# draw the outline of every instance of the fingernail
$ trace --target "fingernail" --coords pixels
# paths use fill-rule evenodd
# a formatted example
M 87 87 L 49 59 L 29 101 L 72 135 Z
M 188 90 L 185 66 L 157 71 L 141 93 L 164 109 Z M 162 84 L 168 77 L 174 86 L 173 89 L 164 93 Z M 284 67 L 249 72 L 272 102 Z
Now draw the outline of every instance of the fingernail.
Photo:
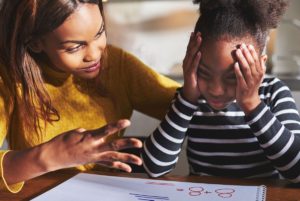
M 136 164 L 140 166 L 141 164 L 142 166 L 142 160 L 138 160 L 137 162 L 136 160 Z
M 86 129 L 82 128 L 78 128 L 77 131 L 81 133 L 86 131 Z
M 243 43 L 242 42 L 241 48 L 244 49 L 246 48 L 246 45 Z

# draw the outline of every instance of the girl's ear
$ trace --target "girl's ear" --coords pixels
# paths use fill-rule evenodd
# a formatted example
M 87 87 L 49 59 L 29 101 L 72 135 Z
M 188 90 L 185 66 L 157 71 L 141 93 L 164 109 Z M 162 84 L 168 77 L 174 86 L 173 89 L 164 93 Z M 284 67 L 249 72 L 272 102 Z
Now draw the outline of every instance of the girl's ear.
M 267 62 L 268 56 L 266 55 L 262 55 L 261 57 L 261 61 L 265 63 Z
M 32 40 L 29 44 L 29 48 L 32 52 L 37 53 L 41 53 L 42 51 L 42 45 L 41 40 L 37 39 L 38 40 Z
M 263 66 L 265 73 L 266 71 L 266 64 L 268 57 L 267 55 L 262 55 L 260 58 L 261 65 Z

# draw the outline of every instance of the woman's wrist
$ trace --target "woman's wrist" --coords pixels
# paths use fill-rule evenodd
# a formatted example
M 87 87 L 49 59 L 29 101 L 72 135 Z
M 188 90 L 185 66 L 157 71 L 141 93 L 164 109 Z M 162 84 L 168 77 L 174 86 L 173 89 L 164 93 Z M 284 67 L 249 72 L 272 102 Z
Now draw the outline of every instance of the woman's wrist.
M 24 150 L 16 151 L 11 151 L 7 153 L 6 154 L 3 159 L 3 168 L 4 176 L 6 180 L 9 185 L 28 180 L 35 177 L 43 174 L 47 172 L 47 167 L 44 166 L 44 162 L 40 160 L 40 146 L 37 146 L 32 148 Z
M 36 147 L 37 155 L 37 165 L 40 170 L 45 173 L 53 171 L 60 169 L 59 168 L 57 164 L 56 158 L 58 158 L 58 156 L 55 157 L 55 151 L 52 147 L 48 146 L 50 145 L 48 141 L 47 143 L 44 143 Z

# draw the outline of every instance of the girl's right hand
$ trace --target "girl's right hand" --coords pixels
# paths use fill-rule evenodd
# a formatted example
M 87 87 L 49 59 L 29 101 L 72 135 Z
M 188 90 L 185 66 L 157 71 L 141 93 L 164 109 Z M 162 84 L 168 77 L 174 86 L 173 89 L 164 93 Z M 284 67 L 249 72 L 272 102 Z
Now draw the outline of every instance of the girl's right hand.
M 202 42 L 201 33 L 198 32 L 197 34 L 192 33 L 190 37 L 190 38 L 185 57 L 183 61 L 184 86 L 183 87 L 183 95 L 189 102 L 193 103 L 197 103 L 197 101 L 200 96 L 200 92 L 198 87 L 197 78 L 197 71 L 201 59 L 201 55 L 200 48 Z
M 131 172 L 131 167 L 126 163 L 130 163 L 138 165 L 142 165 L 142 160 L 138 157 L 132 154 L 123 153 L 117 152 L 120 150 L 130 148 L 138 148 L 142 147 L 142 142 L 135 138 L 117 139 L 110 141 L 105 140 L 107 137 L 129 126 L 131 121 L 125 120 L 120 120 L 115 123 L 112 123 L 95 130 L 78 129 L 66 132 L 41 145 L 41 158 L 44 163 L 47 172 L 50 171 L 82 165 L 89 163 L 98 163 L 113 168 L 119 169 L 127 172 Z

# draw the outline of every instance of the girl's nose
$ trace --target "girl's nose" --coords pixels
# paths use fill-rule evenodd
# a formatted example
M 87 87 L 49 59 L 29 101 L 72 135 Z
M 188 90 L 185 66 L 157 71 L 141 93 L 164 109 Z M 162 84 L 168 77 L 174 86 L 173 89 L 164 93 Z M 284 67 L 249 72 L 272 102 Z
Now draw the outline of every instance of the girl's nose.
M 209 86 L 209 92 L 212 96 L 216 96 L 215 97 L 224 95 L 224 88 L 222 84 L 223 83 L 215 82 L 217 81 L 212 81 Z

